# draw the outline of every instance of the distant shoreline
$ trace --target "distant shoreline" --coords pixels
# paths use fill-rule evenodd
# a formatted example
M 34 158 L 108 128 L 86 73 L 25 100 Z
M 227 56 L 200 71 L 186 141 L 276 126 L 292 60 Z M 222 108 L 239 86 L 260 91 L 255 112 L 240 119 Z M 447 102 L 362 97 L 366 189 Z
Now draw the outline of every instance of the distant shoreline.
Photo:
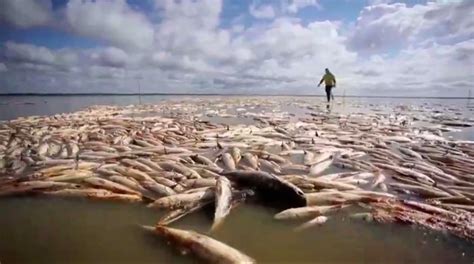
M 5 96 L 65 96 L 63 97 L 70 96 L 241 96 L 250 97 L 254 96 L 261 97 L 267 96 L 284 97 L 325 97 L 325 95 L 303 94 L 239 94 L 219 94 L 209 93 L 205 94 L 193 93 L 147 93 L 143 94 L 133 93 L 7 93 L 3 94 L 0 94 L 0 97 Z M 345 97 L 350 98 L 387 98 L 410 99 L 474 99 L 474 97 L 433 97 L 425 96 L 421 97 L 411 96 L 384 96 L 352 95 L 345 95 Z

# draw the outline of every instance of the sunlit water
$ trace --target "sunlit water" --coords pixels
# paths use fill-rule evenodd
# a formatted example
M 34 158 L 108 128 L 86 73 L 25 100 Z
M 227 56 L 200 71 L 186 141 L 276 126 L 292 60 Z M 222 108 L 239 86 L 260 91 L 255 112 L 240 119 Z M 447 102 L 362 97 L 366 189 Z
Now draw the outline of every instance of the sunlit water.
M 151 210 L 140 204 L 129 204 L 72 199 L 55 199 L 39 197 L 0 198 L 0 263 L 189 263 L 197 260 L 189 256 L 183 256 L 162 240 L 141 230 L 138 225 L 153 225 L 164 212 Z M 299 232 L 292 230 L 301 222 L 273 220 L 273 216 L 278 210 L 254 204 L 246 204 L 233 210 L 222 228 L 211 236 L 244 252 L 261 263 L 333 263 L 337 262 L 366 263 L 474 263 L 473 243 L 443 233 L 431 231 L 411 226 L 369 223 L 347 218 L 347 213 L 332 216 L 324 225 Z M 76 111 L 91 105 L 126 105 L 139 103 L 138 97 L 130 96 L 6 97 L 0 98 L 0 119 L 7 120 L 22 116 L 51 114 Z M 456 108 L 465 116 L 472 118 L 473 109 L 467 100 L 442 100 L 346 98 L 343 104 L 340 100 L 330 109 L 334 112 L 371 112 L 401 104 L 436 105 L 441 109 Z M 171 226 L 197 231 L 207 235 L 212 221 L 212 212 L 203 211 L 187 216 Z M 474 140 L 474 130 L 470 128 L 446 134 L 459 139 Z M 164 96 L 143 96 L 141 102 L 158 104 L 163 100 L 177 98 Z M 325 107 L 323 98 L 315 97 L 306 100 L 314 100 L 315 106 Z M 228 119 L 213 119 L 229 123 Z M 290 109 L 294 111 L 305 111 L 300 109 Z M 181 100 L 188 97 L 177 97 Z

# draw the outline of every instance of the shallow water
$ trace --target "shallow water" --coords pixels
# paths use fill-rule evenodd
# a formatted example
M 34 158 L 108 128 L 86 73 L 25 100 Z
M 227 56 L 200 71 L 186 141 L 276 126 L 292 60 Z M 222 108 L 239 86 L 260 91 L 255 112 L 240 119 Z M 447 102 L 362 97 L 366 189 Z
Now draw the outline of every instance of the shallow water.
M 103 202 L 69 199 L 31 197 L 27 198 L 12 198 L 0 200 L 0 262 L 5 263 L 185 263 L 195 262 L 195 258 L 181 255 L 161 239 L 141 230 L 138 225 L 155 223 L 161 213 L 147 208 L 141 204 L 131 205 L 109 202 Z M 286 222 L 274 220 L 273 215 L 277 210 L 255 205 L 244 205 L 233 210 L 223 227 L 212 236 L 238 249 L 255 258 L 259 263 L 329 263 L 340 262 L 365 263 L 472 263 L 474 256 L 471 243 L 438 232 L 434 232 L 408 226 L 369 223 L 334 215 L 322 226 L 309 229 L 303 232 L 293 232 L 298 223 L 290 221 Z M 211 223 L 211 215 L 203 212 L 188 216 L 173 226 L 207 233 Z

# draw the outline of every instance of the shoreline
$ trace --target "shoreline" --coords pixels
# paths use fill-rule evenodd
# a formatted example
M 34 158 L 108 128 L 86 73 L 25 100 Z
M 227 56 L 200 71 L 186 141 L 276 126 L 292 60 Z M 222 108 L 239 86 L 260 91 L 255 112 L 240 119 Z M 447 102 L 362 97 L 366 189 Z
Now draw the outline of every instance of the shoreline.
M 37 97 L 46 96 L 56 96 L 60 97 L 75 96 L 201 96 L 205 97 L 210 96 L 221 96 L 244 97 L 326 97 L 322 93 L 321 95 L 311 94 L 234 94 L 202 93 L 141 93 L 143 94 L 135 93 L 63 93 L 65 94 L 59 93 L 7 93 L 5 94 L 0 94 L 0 97 L 13 96 L 23 97 L 24 96 L 33 96 Z M 415 96 L 380 96 L 358 95 L 350 95 L 340 96 L 339 94 L 338 98 L 376 98 L 391 99 L 464 99 L 469 100 L 474 99 L 474 97 L 450 97 L 428 96 L 419 97 Z

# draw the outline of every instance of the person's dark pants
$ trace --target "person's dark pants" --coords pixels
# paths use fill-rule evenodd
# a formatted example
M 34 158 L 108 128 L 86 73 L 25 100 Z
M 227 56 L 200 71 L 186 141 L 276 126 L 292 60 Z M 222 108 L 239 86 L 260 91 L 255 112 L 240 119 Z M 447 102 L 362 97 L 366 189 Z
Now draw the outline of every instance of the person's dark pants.
M 327 101 L 330 102 L 331 96 L 331 91 L 333 87 L 334 86 L 328 85 L 324 87 L 326 88 L 325 89 L 327 97 Z

